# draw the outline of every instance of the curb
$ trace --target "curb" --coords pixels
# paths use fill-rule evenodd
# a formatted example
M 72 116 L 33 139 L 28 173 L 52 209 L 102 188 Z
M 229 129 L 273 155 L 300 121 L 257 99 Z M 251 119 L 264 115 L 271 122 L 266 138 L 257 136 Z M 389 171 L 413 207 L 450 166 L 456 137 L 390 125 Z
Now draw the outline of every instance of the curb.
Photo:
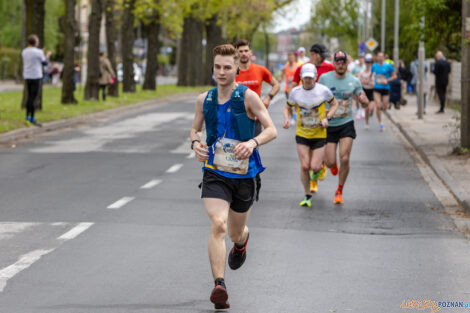
M 197 93 L 191 92 L 187 92 L 138 103 L 136 104 L 120 107 L 93 113 L 67 119 L 53 121 L 42 124 L 42 128 L 32 127 L 22 128 L 10 131 L 0 135 L 0 145 L 10 145 L 22 140 L 32 138 L 39 135 L 58 130 L 69 128 L 80 125 L 93 123 L 102 120 L 119 118 L 132 113 L 137 113 L 150 110 L 167 103 L 183 100 L 187 98 L 194 98 Z
M 387 117 L 399 130 L 402 134 L 418 153 L 424 161 L 433 171 L 441 181 L 447 188 L 451 193 L 457 201 L 464 209 L 468 213 L 470 213 L 470 197 L 450 175 L 441 163 L 441 161 L 436 157 L 432 156 L 428 156 L 423 148 L 419 146 L 403 127 L 402 127 L 400 123 L 395 121 L 391 115 L 386 111 L 384 112 Z

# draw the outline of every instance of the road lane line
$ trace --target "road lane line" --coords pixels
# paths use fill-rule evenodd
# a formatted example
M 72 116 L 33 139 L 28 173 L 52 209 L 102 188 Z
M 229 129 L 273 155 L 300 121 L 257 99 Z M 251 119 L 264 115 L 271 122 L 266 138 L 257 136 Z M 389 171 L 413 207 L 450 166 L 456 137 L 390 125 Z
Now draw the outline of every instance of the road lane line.
M 92 226 L 95 223 L 81 223 L 79 224 L 70 230 L 59 237 L 58 238 L 59 240 L 63 240 L 65 241 L 70 240 L 75 238 L 82 233 Z
M 185 158 L 190 159 L 191 159 L 195 157 L 195 152 L 193 151 Z
M 163 181 L 158 179 L 153 179 L 155 180 L 152 180 L 140 187 L 140 189 L 150 189 L 158 185 Z
M 134 197 L 124 197 L 119 200 L 115 202 L 107 207 L 109 209 L 119 209 L 124 206 L 136 198 Z
M 176 164 L 174 165 L 167 170 L 166 173 L 175 173 L 181 169 L 183 165 L 184 164 Z
M 14 277 L 15 275 L 28 268 L 35 262 L 39 260 L 43 256 L 53 251 L 54 249 L 48 250 L 35 250 L 24 255 L 20 257 L 18 261 L 11 265 L 0 270 L 0 292 L 3 292 L 8 280 Z

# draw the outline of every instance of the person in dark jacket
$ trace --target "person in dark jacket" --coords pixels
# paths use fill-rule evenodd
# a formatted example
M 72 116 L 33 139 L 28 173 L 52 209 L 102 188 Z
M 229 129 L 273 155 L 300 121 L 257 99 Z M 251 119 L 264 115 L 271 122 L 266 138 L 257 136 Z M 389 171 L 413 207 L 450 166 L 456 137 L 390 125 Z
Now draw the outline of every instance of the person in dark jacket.
M 436 62 L 433 71 L 435 75 L 435 81 L 436 91 L 438 95 L 440 102 L 440 110 L 435 113 L 444 113 L 445 102 L 446 98 L 446 91 L 448 83 L 448 79 L 451 69 L 450 64 L 445 58 L 442 51 L 437 51 L 435 55 Z

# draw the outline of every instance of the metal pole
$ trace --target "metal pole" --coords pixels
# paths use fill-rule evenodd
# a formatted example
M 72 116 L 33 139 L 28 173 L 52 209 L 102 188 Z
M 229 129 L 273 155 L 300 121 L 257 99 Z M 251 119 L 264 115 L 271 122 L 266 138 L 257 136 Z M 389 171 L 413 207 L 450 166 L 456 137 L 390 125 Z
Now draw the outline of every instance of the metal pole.
M 398 62 L 399 58 L 399 0 L 395 0 L 395 12 L 394 33 L 394 42 L 393 57 L 394 61 L 395 71 L 398 72 L 398 68 L 399 66 Z
M 365 42 L 368 38 L 369 34 L 368 30 L 369 26 L 368 18 L 368 14 L 369 0 L 367 0 L 365 1 L 364 14 L 364 40 Z
M 380 48 L 385 54 L 385 18 L 386 20 L 385 12 L 386 0 L 382 0 L 382 8 L 381 27 L 381 44 Z
M 461 93 L 462 97 L 461 102 L 461 146 L 465 148 L 470 148 L 470 59 L 470 2 L 467 0 L 462 0 L 462 53 L 461 76 Z
M 418 119 L 422 119 L 423 118 L 424 104 L 424 90 L 423 86 L 424 74 L 424 61 L 425 57 L 424 38 L 424 26 L 425 20 L 424 15 L 421 19 L 421 28 L 423 32 L 421 35 L 421 39 L 419 43 L 418 56 L 419 63 L 418 84 Z
M 370 21 L 371 25 L 370 30 L 370 37 L 373 38 L 374 36 L 374 8 L 375 0 L 370 0 L 370 17 L 371 15 Z

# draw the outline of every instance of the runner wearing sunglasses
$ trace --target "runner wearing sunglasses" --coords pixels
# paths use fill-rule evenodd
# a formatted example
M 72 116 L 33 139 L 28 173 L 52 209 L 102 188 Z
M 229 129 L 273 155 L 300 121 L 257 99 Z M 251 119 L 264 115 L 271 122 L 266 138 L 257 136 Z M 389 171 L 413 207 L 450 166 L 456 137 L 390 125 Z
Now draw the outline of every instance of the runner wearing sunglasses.
M 342 193 L 349 171 L 349 162 L 353 141 L 356 137 L 356 135 L 352 113 L 352 104 L 354 97 L 362 104 L 368 104 L 368 100 L 360 82 L 357 78 L 347 72 L 347 52 L 340 50 L 334 54 L 333 61 L 335 71 L 324 74 L 319 80 L 319 83 L 329 87 L 339 104 L 339 106 L 329 124 L 327 131 L 327 142 L 325 152 L 325 160 L 333 175 L 339 174 L 339 183 L 335 194 L 334 203 L 343 203 Z M 339 151 L 340 167 L 338 171 L 336 152 L 339 145 Z

